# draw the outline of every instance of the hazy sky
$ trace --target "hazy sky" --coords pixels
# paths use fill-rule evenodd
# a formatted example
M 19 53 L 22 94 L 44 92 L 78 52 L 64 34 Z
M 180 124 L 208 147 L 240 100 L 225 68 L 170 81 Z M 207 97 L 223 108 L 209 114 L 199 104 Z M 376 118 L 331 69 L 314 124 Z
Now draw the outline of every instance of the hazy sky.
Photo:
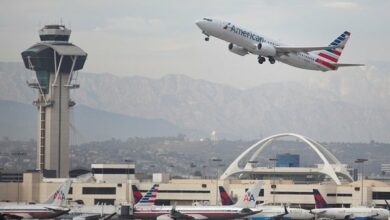
M 279 63 L 272 65 L 268 63 L 259 66 L 256 56 L 239 56 L 227 51 L 228 43 L 214 38 L 207 43 L 194 22 L 206 16 L 227 20 L 288 44 L 300 46 L 320 46 L 327 45 L 344 30 L 349 30 L 352 35 L 341 58 L 341 62 L 373 64 L 379 62 L 389 62 L 390 40 L 389 15 L 390 1 L 339 1 L 325 0 L 289 1 L 268 1 L 252 0 L 228 1 L 224 0 L 214 1 L 186 1 L 182 0 L 172 1 L 165 0 L 157 1 L 118 1 L 82 1 L 78 0 L 52 1 L 18 1 L 0 1 L 0 61 L 21 61 L 20 53 L 39 40 L 37 31 L 43 24 L 57 23 L 62 19 L 63 23 L 71 26 L 72 32 L 71 41 L 85 50 L 88 56 L 84 71 L 100 73 L 107 72 L 118 75 L 138 75 L 155 78 L 168 74 L 184 74 L 197 78 L 244 88 L 252 87 L 265 82 L 292 80 L 296 81 L 322 77 L 327 74 L 347 74 L 354 69 L 342 69 L 334 73 L 324 73 L 298 69 Z

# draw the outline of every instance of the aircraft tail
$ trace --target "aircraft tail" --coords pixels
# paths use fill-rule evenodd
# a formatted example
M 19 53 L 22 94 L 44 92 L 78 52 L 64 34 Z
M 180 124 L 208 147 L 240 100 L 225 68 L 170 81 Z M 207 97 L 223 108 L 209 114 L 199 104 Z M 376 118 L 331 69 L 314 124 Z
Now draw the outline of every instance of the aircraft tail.
M 257 182 L 257 183 L 251 186 L 245 194 L 241 197 L 239 199 L 235 205 L 234 203 L 234 206 L 242 208 L 254 208 L 256 205 L 256 201 L 259 194 L 262 186 L 261 182 Z
M 336 48 L 331 49 L 321 50 L 319 51 L 316 59 L 315 62 L 323 66 L 327 69 L 331 70 L 335 70 L 339 67 L 335 65 L 333 65 L 337 63 L 348 40 L 351 34 L 350 32 L 346 31 L 345 31 L 340 35 L 335 39 L 335 40 L 331 42 L 329 46 L 336 46 Z
M 72 180 L 68 179 L 58 187 L 56 191 L 49 197 L 45 203 L 46 204 L 48 204 L 56 206 L 63 206 L 66 204 L 66 200 L 68 196 L 69 191 L 72 183 Z
M 229 205 L 233 205 L 234 204 L 232 200 L 228 194 L 225 190 L 223 186 L 219 186 L 219 188 L 220 198 L 223 206 Z
M 143 197 L 141 193 L 137 187 L 136 185 L 132 185 L 132 190 L 133 194 L 134 204 L 137 204 L 142 198 Z
M 315 208 L 319 209 L 322 208 L 328 208 L 329 206 L 325 200 L 322 196 L 320 192 L 316 189 L 313 189 L 313 193 L 315 201 Z
M 149 191 L 146 192 L 146 193 L 140 200 L 136 205 L 139 206 L 149 206 L 154 205 L 155 199 L 156 199 L 159 186 L 159 184 L 154 184 Z

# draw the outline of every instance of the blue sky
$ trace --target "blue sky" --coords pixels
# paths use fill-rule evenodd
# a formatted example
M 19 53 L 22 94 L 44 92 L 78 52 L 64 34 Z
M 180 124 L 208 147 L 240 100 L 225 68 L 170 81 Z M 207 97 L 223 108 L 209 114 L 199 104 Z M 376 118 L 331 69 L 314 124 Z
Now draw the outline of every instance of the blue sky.
M 37 31 L 43 24 L 57 23 L 61 20 L 72 29 L 71 41 L 85 50 L 89 55 L 83 71 L 101 73 L 109 73 L 126 76 L 137 75 L 156 78 L 169 74 L 185 74 L 191 77 L 230 85 L 241 88 L 249 88 L 266 82 L 283 81 L 299 81 L 324 77 L 334 74 L 348 74 L 358 68 L 344 69 L 331 73 L 316 72 L 297 69 L 280 63 L 276 65 L 265 64 L 259 65 L 255 56 L 240 57 L 227 51 L 228 43 L 213 38 L 208 42 L 203 41 L 204 37 L 193 22 L 206 16 L 227 20 L 288 44 L 300 46 L 325 46 L 346 29 L 353 33 L 339 62 L 358 63 L 365 63 L 369 66 L 374 66 L 380 63 L 388 63 L 390 31 L 388 27 L 390 1 L 334 1 L 330 0 L 296 1 L 262 1 L 258 0 L 226 1 L 173 1 L 169 0 L 153 1 L 82 1 L 68 0 L 66 1 L 2 1 L 0 8 L 0 61 L 21 61 L 20 53 L 39 40 Z

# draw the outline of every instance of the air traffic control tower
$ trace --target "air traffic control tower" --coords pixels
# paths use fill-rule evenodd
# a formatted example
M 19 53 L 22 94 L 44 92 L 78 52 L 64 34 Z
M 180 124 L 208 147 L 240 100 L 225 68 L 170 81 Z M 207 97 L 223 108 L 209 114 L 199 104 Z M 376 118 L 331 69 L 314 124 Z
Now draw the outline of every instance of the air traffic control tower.
M 75 102 L 70 99 L 70 89 L 75 89 L 80 87 L 75 82 L 75 71 L 82 69 L 88 55 L 83 50 L 69 42 L 71 30 L 62 25 L 47 25 L 38 31 L 41 41 L 22 52 L 23 61 L 26 68 L 36 72 L 36 79 L 32 82 L 27 82 L 30 87 L 38 90 L 38 99 L 32 103 L 38 108 L 37 119 L 37 169 L 43 172 L 45 176 L 52 177 L 68 177 L 69 167 L 69 111 L 70 107 L 74 106 Z

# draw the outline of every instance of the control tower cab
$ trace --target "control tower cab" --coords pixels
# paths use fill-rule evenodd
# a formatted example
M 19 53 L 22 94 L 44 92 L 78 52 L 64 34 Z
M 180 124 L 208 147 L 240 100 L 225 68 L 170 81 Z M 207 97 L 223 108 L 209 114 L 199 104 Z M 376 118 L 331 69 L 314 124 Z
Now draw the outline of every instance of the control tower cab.
M 45 176 L 56 177 L 67 177 L 69 170 L 69 109 L 76 104 L 70 98 L 69 90 L 80 87 L 75 81 L 75 71 L 82 69 L 88 55 L 80 48 L 69 42 L 71 30 L 62 25 L 46 25 L 39 31 L 40 41 L 21 53 L 25 67 L 36 72 L 33 81 L 28 83 L 30 87 L 38 90 L 38 98 L 32 103 L 38 108 L 37 133 L 37 169 L 43 171 Z
M 71 32 L 71 30 L 66 28 L 64 25 L 46 25 L 41 29 L 39 30 L 40 40 L 43 41 L 64 41 L 68 43 Z

